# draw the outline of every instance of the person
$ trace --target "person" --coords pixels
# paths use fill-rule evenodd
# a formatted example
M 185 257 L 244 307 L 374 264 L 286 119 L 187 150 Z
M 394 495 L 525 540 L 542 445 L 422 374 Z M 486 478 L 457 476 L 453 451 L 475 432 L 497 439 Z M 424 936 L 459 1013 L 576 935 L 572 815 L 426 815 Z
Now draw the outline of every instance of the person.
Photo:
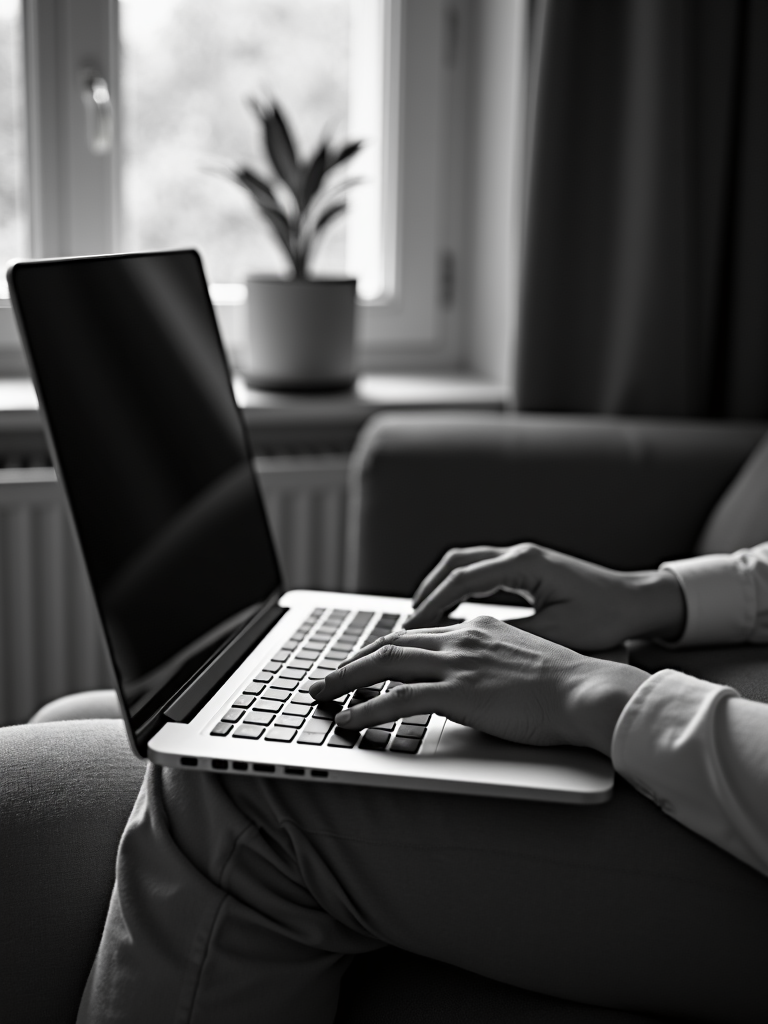
M 403 684 L 338 716 L 338 723 L 357 729 L 415 713 L 434 712 L 517 743 L 584 745 L 611 757 L 619 775 L 611 802 L 587 807 L 184 772 L 150 766 L 121 843 L 107 922 L 81 1003 L 78 1022 L 332 1022 L 343 972 L 355 955 L 390 944 L 529 989 L 596 1005 L 691 1020 L 736 1023 L 768 1020 L 768 992 L 762 974 L 768 947 L 768 706 L 741 698 L 735 691 L 670 669 L 654 673 L 591 656 L 631 638 L 651 637 L 674 646 L 768 642 L 768 544 L 734 553 L 671 562 L 648 572 L 618 572 L 528 543 L 507 548 L 477 547 L 450 551 L 419 586 L 408 627 L 363 649 L 316 686 L 323 700 L 387 678 Z M 437 623 L 458 601 L 506 588 L 530 593 L 537 612 L 519 628 L 486 616 L 448 627 Z M 378 998 L 396 997 L 397 978 L 382 978 Z

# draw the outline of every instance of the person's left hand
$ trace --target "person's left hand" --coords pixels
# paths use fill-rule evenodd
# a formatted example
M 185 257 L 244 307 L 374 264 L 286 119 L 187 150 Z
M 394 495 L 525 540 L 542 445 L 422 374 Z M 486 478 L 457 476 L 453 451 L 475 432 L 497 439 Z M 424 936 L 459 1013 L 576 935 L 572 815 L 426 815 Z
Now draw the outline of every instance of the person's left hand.
M 490 617 L 483 616 L 455 626 L 405 630 L 386 636 L 364 648 L 309 690 L 316 700 L 329 701 L 345 693 L 390 679 L 401 684 L 336 716 L 337 725 L 356 730 L 413 715 L 433 712 L 509 741 L 538 745 L 569 744 L 592 746 L 608 754 L 613 728 L 623 706 L 648 674 L 632 667 L 590 658 Z

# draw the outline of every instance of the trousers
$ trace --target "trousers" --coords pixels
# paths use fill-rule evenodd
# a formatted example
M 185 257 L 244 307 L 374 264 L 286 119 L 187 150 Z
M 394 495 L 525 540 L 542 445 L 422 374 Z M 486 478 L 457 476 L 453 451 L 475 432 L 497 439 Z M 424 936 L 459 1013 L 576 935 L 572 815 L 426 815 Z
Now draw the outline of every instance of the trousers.
M 333 1021 L 344 972 L 355 955 L 390 944 L 527 989 L 590 1004 L 703 1022 L 763 1022 L 768 1019 L 768 988 L 763 977 L 768 950 L 768 880 L 673 821 L 619 778 L 610 803 L 586 807 L 188 772 L 150 766 L 118 849 L 115 881 L 104 932 L 80 1006 L 78 1023 L 283 1024 Z

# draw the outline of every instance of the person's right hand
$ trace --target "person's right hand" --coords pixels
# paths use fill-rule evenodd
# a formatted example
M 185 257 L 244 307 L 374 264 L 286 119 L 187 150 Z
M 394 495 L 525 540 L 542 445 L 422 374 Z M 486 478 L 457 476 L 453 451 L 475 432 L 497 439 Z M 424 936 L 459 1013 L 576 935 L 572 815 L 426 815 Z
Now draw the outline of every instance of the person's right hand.
M 518 627 L 567 647 L 583 651 L 605 650 L 617 646 L 626 639 L 653 636 L 672 640 L 681 634 L 685 620 L 685 602 L 681 588 L 675 576 L 667 570 L 624 572 L 610 569 L 530 543 L 522 543 L 507 548 L 486 546 L 450 550 L 427 576 L 414 594 L 414 610 L 404 625 L 407 629 L 437 625 L 445 613 L 463 601 L 491 595 L 500 590 L 521 590 L 532 594 L 536 611 L 533 617 L 517 621 Z

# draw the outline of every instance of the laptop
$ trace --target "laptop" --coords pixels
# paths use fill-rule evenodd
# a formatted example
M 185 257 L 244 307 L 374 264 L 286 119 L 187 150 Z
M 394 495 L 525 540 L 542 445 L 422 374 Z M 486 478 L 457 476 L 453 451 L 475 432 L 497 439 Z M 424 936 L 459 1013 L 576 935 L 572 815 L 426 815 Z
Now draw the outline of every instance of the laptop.
M 573 748 L 537 748 L 508 743 L 431 714 L 398 721 L 359 734 L 338 728 L 333 719 L 344 704 L 373 698 L 390 683 L 377 684 L 329 705 L 313 701 L 308 687 L 362 646 L 398 628 L 413 606 L 401 597 L 284 589 L 276 554 L 201 263 L 195 250 L 15 262 L 7 272 L 12 300 L 47 429 L 50 448 L 84 558 L 114 670 L 124 722 L 135 754 L 167 767 L 334 784 L 377 786 L 586 804 L 608 800 L 614 783 L 611 762 L 595 752 Z M 505 619 L 529 613 L 528 609 L 501 606 L 496 612 Z M 476 610 L 470 605 L 456 610 L 454 618 L 470 617 Z

